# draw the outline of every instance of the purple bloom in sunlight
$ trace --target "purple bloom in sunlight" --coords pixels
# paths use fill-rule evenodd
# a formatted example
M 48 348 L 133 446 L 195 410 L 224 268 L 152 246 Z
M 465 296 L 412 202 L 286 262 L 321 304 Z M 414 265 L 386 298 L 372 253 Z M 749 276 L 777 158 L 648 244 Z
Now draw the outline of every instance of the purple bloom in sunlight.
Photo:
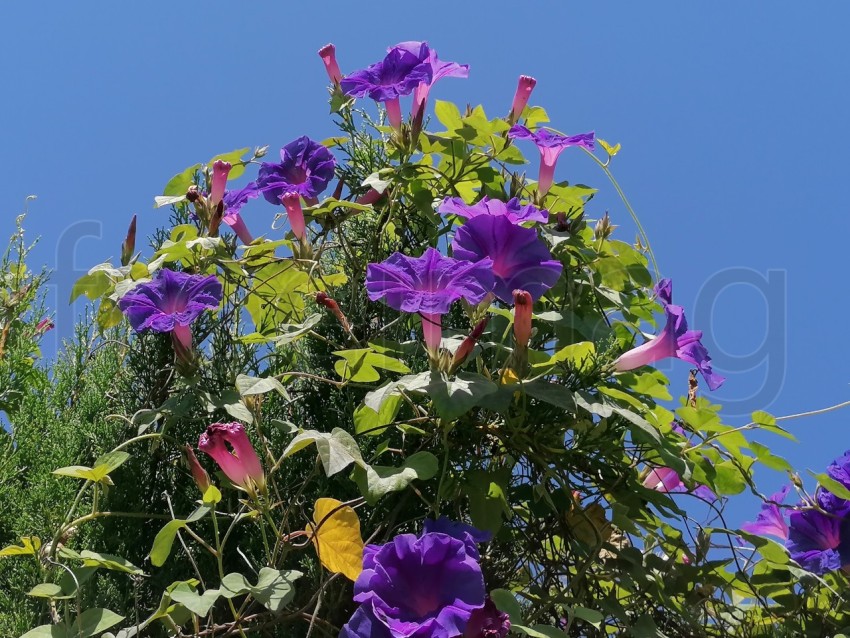
M 388 51 L 399 49 L 416 56 L 420 60 L 426 61 L 431 65 L 432 75 L 430 82 L 423 82 L 419 84 L 414 93 L 414 101 L 413 114 L 415 118 L 423 110 L 429 94 L 430 88 L 440 79 L 448 77 L 467 78 L 469 74 L 469 65 L 463 65 L 453 62 L 440 61 L 436 51 L 430 48 L 426 42 L 408 41 L 389 48 Z
M 218 308 L 222 298 L 222 285 L 216 276 L 193 275 L 161 268 L 153 281 L 139 284 L 124 295 L 118 302 L 119 307 L 127 317 L 135 332 L 143 332 L 150 330 L 161 333 L 172 333 L 185 348 L 190 348 L 192 343 L 190 326 L 204 310 Z
M 485 196 L 478 202 L 474 204 L 465 204 L 460 197 L 447 197 L 439 206 L 439 212 L 445 214 L 452 214 L 469 219 L 482 215 L 499 216 L 505 216 L 513 225 L 531 221 L 544 223 L 548 221 L 548 211 L 539 209 L 530 204 L 522 205 L 517 197 L 505 202 Z
M 546 244 L 539 238 L 536 230 L 515 225 L 505 216 L 480 215 L 467 221 L 456 233 L 452 244 L 453 254 L 456 258 L 474 262 L 492 260 L 492 269 L 495 276 L 494 295 L 504 302 L 509 304 L 513 299 L 513 291 L 519 289 L 528 291 L 535 302 L 559 280 L 563 267 L 560 261 L 554 260 Z
M 401 124 L 400 97 L 410 94 L 422 84 L 430 85 L 433 80 L 433 68 L 428 51 L 417 50 L 415 53 L 400 47 L 392 47 L 382 61 L 371 65 L 365 69 L 356 71 L 344 77 L 340 83 L 343 93 L 348 96 L 357 97 L 368 96 L 376 101 L 384 103 L 391 125 L 398 130 Z
M 281 203 L 280 197 L 287 192 L 296 192 L 306 200 L 314 202 L 319 194 L 324 191 L 333 176 L 336 163 L 332 154 L 325 146 L 312 140 L 306 136 L 302 136 L 283 147 L 280 153 L 281 163 L 263 162 L 258 172 L 257 187 L 268 202 L 277 205 Z
M 373 301 L 384 298 L 389 306 L 399 311 L 412 313 L 417 312 L 422 316 L 426 345 L 434 352 L 439 347 L 441 336 L 441 316 L 449 311 L 451 304 L 462 297 L 472 304 L 480 303 L 493 288 L 493 272 L 492 263 L 489 259 L 473 263 L 443 256 L 430 246 L 420 258 L 412 258 L 396 252 L 380 264 L 368 264 L 365 284 L 369 298 Z
M 788 537 L 786 545 L 792 559 L 805 569 L 817 574 L 823 574 L 850 564 L 850 535 L 847 528 L 847 518 L 850 513 L 850 506 L 845 505 L 842 509 L 826 514 L 813 509 L 794 511 L 789 514 Z
M 482 543 L 489 542 L 492 538 L 492 533 L 480 530 L 474 527 L 461 522 L 454 521 L 444 516 L 437 519 L 425 519 L 423 526 L 424 533 L 440 533 L 449 535 L 465 543 L 468 554 L 478 559 L 479 555 L 477 547 L 477 543 Z
M 483 607 L 485 602 L 484 579 L 476 556 L 469 555 L 465 542 L 445 533 L 427 532 L 420 537 L 410 534 L 399 535 L 383 546 L 368 545 L 364 550 L 363 569 L 354 586 L 354 600 L 361 604 L 340 634 L 340 638 L 455 638 L 463 635 L 474 611 Z
M 755 522 L 748 522 L 741 526 L 742 530 L 749 533 L 759 535 L 772 535 L 783 540 L 787 540 L 788 536 L 788 526 L 783 513 L 779 505 L 782 504 L 790 489 L 791 485 L 786 485 L 781 489 L 770 497 L 768 501 L 763 504 Z
M 541 156 L 541 162 L 538 181 L 538 190 L 541 195 L 546 195 L 554 180 L 554 173 L 557 160 L 562 151 L 571 146 L 579 146 L 591 151 L 595 149 L 594 133 L 592 132 L 571 136 L 566 136 L 543 129 L 533 132 L 524 126 L 516 124 L 510 129 L 508 135 L 512 138 L 533 141 L 537 146 Z
M 616 371 L 628 371 L 647 365 L 668 357 L 674 357 L 690 363 L 698 368 L 711 390 L 717 389 L 726 380 L 722 376 L 713 372 L 710 357 L 701 342 L 702 331 L 689 330 L 683 308 L 672 304 L 667 304 L 665 308 L 666 325 L 658 336 L 624 353 L 614 363 Z

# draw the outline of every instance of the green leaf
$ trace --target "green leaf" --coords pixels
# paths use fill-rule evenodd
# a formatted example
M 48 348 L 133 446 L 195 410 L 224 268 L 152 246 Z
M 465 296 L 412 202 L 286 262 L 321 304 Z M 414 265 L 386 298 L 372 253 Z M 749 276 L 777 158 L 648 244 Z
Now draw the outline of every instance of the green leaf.
M 28 592 L 29 596 L 45 598 L 54 598 L 61 597 L 63 594 L 61 586 L 53 583 L 39 583 Z
M 741 493 L 746 489 L 747 483 L 739 468 L 729 460 L 715 465 L 714 468 L 716 475 L 714 479 L 714 486 L 718 495 L 733 495 Z
M 176 204 L 186 200 L 186 194 L 182 195 L 164 196 L 154 196 L 154 208 L 159 208 Z
M 137 575 L 142 575 L 143 571 L 132 563 L 122 557 L 109 554 L 95 552 L 88 550 L 82 550 L 80 553 L 70 557 L 82 561 L 83 567 L 96 567 Z M 59 554 L 66 555 L 65 548 L 62 548 Z
M 104 476 L 109 474 L 123 464 L 130 458 L 130 454 L 121 450 L 108 452 L 100 456 L 94 463 L 94 472 L 97 473 L 104 472 Z
M 360 406 L 355 410 L 353 416 L 356 434 L 367 434 L 373 436 L 381 434 L 385 431 L 385 426 L 393 422 L 397 415 L 402 403 L 402 396 L 395 394 L 388 397 L 381 405 L 377 412 L 365 404 Z
M 458 107 L 449 101 L 435 100 L 435 113 L 439 122 L 445 126 L 448 131 L 453 131 L 463 127 L 463 121 Z
M 771 453 L 768 447 L 756 442 L 750 442 L 748 447 L 756 454 L 757 460 L 767 467 L 779 471 L 791 471 L 794 469 L 787 460 Z
M 63 476 L 98 482 L 102 476 L 96 475 L 92 469 L 86 466 L 67 466 L 53 470 L 52 474 L 59 476 Z
M 809 474 L 814 477 L 823 488 L 840 498 L 846 500 L 850 500 L 850 491 L 843 485 L 839 482 L 833 479 L 825 473 L 817 474 L 809 471 Z
M 74 624 L 74 627 L 82 638 L 86 638 L 100 633 L 124 620 L 124 617 L 117 614 L 107 609 L 99 608 L 93 608 L 83 611 L 77 618 Z
M 236 387 L 242 397 L 266 393 L 272 391 L 278 392 L 284 399 L 289 400 L 289 396 L 280 381 L 273 377 L 256 378 L 247 375 L 239 374 L 236 379 Z
M 476 470 L 466 474 L 465 489 L 469 499 L 470 516 L 475 527 L 496 534 L 501 527 L 505 518 L 510 517 L 511 511 L 506 495 L 510 477 L 510 468 L 500 468 L 495 470 Z
M 301 572 L 294 570 L 277 570 L 267 567 L 262 567 L 259 572 L 257 585 L 250 587 L 250 591 L 259 602 L 272 612 L 280 612 L 295 596 L 294 581 L 302 576 Z
M 599 629 L 604 616 L 601 612 L 583 607 L 574 607 L 572 610 L 572 614 L 577 618 L 589 623 L 597 629 Z
M 113 282 L 106 271 L 93 269 L 76 281 L 72 289 L 70 297 L 70 302 L 75 301 L 80 295 L 84 295 L 90 300 L 95 300 L 99 298 L 112 288 Z M 101 264 L 103 265 L 112 266 L 109 264 Z
M 316 445 L 319 457 L 327 476 L 331 476 L 341 471 L 352 463 L 363 463 L 362 455 L 356 442 L 349 433 L 339 428 L 334 428 L 330 434 L 312 430 L 306 431 L 296 436 L 284 450 L 282 457 L 285 458 L 307 447 L 312 444 Z
M 429 383 L 424 389 L 433 402 L 435 408 L 442 419 L 450 421 L 456 419 L 466 413 L 474 406 L 480 405 L 487 396 L 496 392 L 498 388 L 495 384 L 484 377 L 475 373 L 461 372 L 452 381 L 444 374 L 432 371 Z
M 512 625 L 512 629 L 529 636 L 533 638 L 568 638 L 568 635 L 564 632 L 554 627 L 538 624 L 531 627 L 520 625 Z
M 508 614 L 512 625 L 518 625 L 522 624 L 522 609 L 515 595 L 507 589 L 496 589 L 490 592 L 490 596 L 498 609 L 503 612 Z
M 364 348 L 333 352 L 343 359 L 336 362 L 334 368 L 338 375 L 345 380 L 349 381 L 369 383 L 380 380 L 380 375 L 376 368 L 379 368 L 403 374 L 411 371 L 404 363 L 399 360 L 380 353 L 375 352 L 370 348 Z
M 368 504 L 374 506 L 381 497 L 391 492 L 404 490 L 414 480 L 428 480 L 434 477 L 439 469 L 439 463 L 437 459 L 432 453 L 425 451 L 420 451 L 407 458 L 401 467 L 372 466 L 364 464 L 358 464 L 354 469 L 353 477 Z
M 168 196 L 175 196 L 184 195 L 190 186 L 194 185 L 194 177 L 195 173 L 201 166 L 199 163 L 189 167 L 180 173 L 176 174 L 169 180 L 164 189 L 163 195 Z
M 762 426 L 767 426 L 769 427 L 776 426 L 776 421 L 775 417 L 768 413 L 764 411 L 756 411 L 752 413 L 751 418 L 752 422 Z
M 176 519 L 167 523 L 156 535 L 150 554 L 151 563 L 155 566 L 160 567 L 165 563 L 171 551 L 175 536 L 179 531 L 187 526 L 186 520 Z
M 19 638 L 69 638 L 69 635 L 64 625 L 44 625 L 34 628 L 23 635 Z M 75 632 L 74 634 L 70 634 L 70 636 L 76 636 Z
M 171 591 L 170 596 L 173 601 L 183 605 L 193 613 L 202 617 L 207 615 L 209 611 L 221 594 L 218 589 L 209 589 L 200 594 L 195 591 L 194 588 L 187 583 L 181 583 Z
M 576 406 L 571 392 L 565 387 L 555 383 L 551 383 L 542 379 L 538 379 L 529 383 L 523 383 L 521 387 L 526 394 L 538 400 L 561 408 L 570 412 L 574 411 Z

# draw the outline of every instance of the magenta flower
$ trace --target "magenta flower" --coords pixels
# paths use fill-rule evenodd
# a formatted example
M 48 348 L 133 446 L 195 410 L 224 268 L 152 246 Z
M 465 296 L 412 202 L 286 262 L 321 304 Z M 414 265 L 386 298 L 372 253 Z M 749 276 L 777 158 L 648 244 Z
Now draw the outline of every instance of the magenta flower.
M 383 298 L 390 307 L 403 312 L 419 313 L 422 319 L 425 342 L 430 351 L 436 352 L 439 347 L 441 338 L 441 316 L 449 311 L 451 304 L 462 297 L 472 304 L 480 303 L 493 287 L 493 275 L 492 262 L 486 258 L 474 263 L 445 257 L 430 246 L 420 258 L 412 258 L 396 252 L 381 264 L 368 264 L 365 284 L 369 298 L 373 301 Z
M 509 130 L 508 135 L 514 139 L 531 140 L 536 144 L 541 156 L 541 161 L 538 182 L 538 192 L 544 196 L 552 186 L 554 179 L 554 173 L 557 160 L 562 151 L 571 146 L 579 146 L 591 151 L 595 149 L 594 133 L 592 132 L 571 136 L 566 136 L 543 129 L 532 133 L 527 127 L 516 124 Z
M 749 522 L 742 525 L 741 529 L 749 533 L 759 535 L 772 535 L 783 540 L 787 540 L 789 531 L 787 522 L 779 505 L 782 504 L 790 489 L 791 485 L 786 485 L 781 489 L 770 497 L 768 501 L 763 504 L 755 522 Z
M 265 478 L 262 465 L 241 423 L 216 423 L 208 426 L 205 432 L 200 435 L 198 448 L 212 458 L 231 482 L 243 488 L 253 494 L 256 490 L 265 491 Z
M 514 303 L 514 322 L 513 329 L 516 346 L 522 349 L 527 348 L 530 340 L 532 329 L 532 311 L 533 301 L 530 294 L 526 291 L 517 289 L 513 291 Z
M 190 349 L 192 345 L 191 325 L 205 310 L 218 308 L 222 298 L 222 285 L 216 276 L 193 275 L 161 268 L 157 273 L 154 280 L 139 284 L 124 295 L 118 302 L 119 307 L 127 317 L 135 332 L 145 332 L 149 330 L 160 333 L 171 333 L 184 349 Z
M 282 195 L 287 192 L 296 192 L 309 202 L 315 203 L 319 194 L 324 191 L 333 177 L 336 163 L 332 154 L 325 146 L 306 137 L 302 136 L 283 147 L 280 153 L 281 163 L 263 162 L 258 172 L 257 188 L 269 203 L 280 204 Z
M 339 85 L 342 78 L 342 75 L 335 56 L 335 47 L 331 42 L 320 49 L 318 53 L 322 60 L 329 78 L 334 85 Z
M 448 77 L 467 78 L 469 74 L 469 65 L 463 65 L 453 62 L 440 61 L 436 51 L 430 48 L 426 42 L 408 41 L 389 48 L 388 52 L 394 49 L 400 49 L 430 64 L 432 71 L 432 77 L 430 81 L 420 83 L 414 92 L 414 104 L 412 112 L 414 118 L 421 116 L 431 88 L 439 79 Z
M 222 199 L 224 207 L 224 214 L 222 220 L 231 227 L 243 244 L 248 245 L 253 242 L 253 237 L 241 217 L 240 211 L 247 201 L 258 197 L 260 195 L 256 182 L 251 182 L 242 189 L 236 190 L 226 191 Z
M 491 259 L 495 280 L 494 295 L 503 302 L 510 303 L 513 299 L 513 291 L 519 289 L 527 291 L 535 302 L 560 279 L 563 267 L 560 261 L 554 260 L 545 243 L 539 238 L 536 230 L 515 225 L 505 216 L 480 215 L 469 220 L 456 232 L 452 245 L 454 257 L 472 262 Z
M 421 49 L 414 53 L 398 46 L 391 48 L 383 60 L 364 69 L 356 71 L 344 77 L 340 83 L 344 94 L 353 97 L 361 97 L 368 96 L 376 101 L 384 103 L 390 123 L 395 129 L 399 129 L 401 125 L 400 97 L 410 94 L 422 84 L 431 85 L 434 73 L 429 54 Z
M 683 482 L 679 474 L 673 469 L 666 467 L 659 467 L 652 469 L 643 481 L 643 486 L 649 489 L 664 493 L 682 493 L 686 492 L 691 493 L 698 497 L 711 502 L 715 501 L 717 497 L 711 489 L 704 485 L 697 485 L 693 490 L 689 490 Z
M 544 223 L 548 221 L 548 211 L 539 209 L 530 204 L 522 205 L 517 197 L 505 202 L 485 196 L 475 204 L 467 205 L 460 197 L 448 197 L 439 205 L 438 212 L 445 214 L 452 214 L 469 219 L 482 215 L 499 216 L 505 216 L 513 225 L 531 221 Z
M 194 481 L 202 494 L 206 492 L 210 485 L 210 479 L 208 474 L 198 460 L 192 448 L 188 445 L 184 445 L 183 449 Z
M 614 363 L 615 371 L 628 371 L 647 365 L 668 357 L 674 357 L 692 364 L 700 371 L 712 391 L 718 389 L 726 379 L 720 375 L 714 373 L 711 364 L 711 359 L 706 348 L 701 343 L 702 331 L 689 330 L 683 308 L 670 303 L 665 306 L 666 325 L 658 336 L 624 353 Z
M 361 604 L 340 633 L 340 638 L 455 638 L 463 635 L 475 610 L 482 608 L 485 603 L 484 579 L 478 561 L 478 552 L 471 534 L 462 532 L 461 537 L 441 531 L 429 531 L 420 537 L 410 534 L 399 535 L 383 546 L 369 545 L 364 550 L 363 571 L 354 584 L 354 600 Z
M 523 111 L 527 105 L 533 90 L 536 85 L 536 79 L 530 76 L 521 75 L 518 81 L 518 85 L 514 96 L 510 113 L 508 119 L 510 123 L 516 122 L 521 116 Z

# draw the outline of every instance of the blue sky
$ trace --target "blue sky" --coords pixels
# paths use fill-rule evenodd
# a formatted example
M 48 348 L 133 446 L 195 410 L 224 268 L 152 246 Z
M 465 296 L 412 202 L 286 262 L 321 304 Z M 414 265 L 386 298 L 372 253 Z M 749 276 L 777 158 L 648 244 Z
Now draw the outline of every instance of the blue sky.
M 344 73 L 379 59 L 386 45 L 409 39 L 427 39 L 445 59 L 471 64 L 470 79 L 442 81 L 431 94 L 439 99 L 483 104 L 491 115 L 506 112 L 520 72 L 539 79 L 532 103 L 546 106 L 554 126 L 571 134 L 588 130 L 624 146 L 612 167 L 646 227 L 664 275 L 674 278 L 676 302 L 685 305 L 728 381 L 712 398 L 728 406 L 727 421 L 743 425 L 752 409 L 787 414 L 839 403 L 850 395 L 840 326 L 849 309 L 843 240 L 850 227 L 844 184 L 848 170 L 850 91 L 845 80 L 850 44 L 845 32 L 850 6 L 842 2 L 543 2 L 445 2 L 393 2 L 257 3 L 100 3 L 6 4 L 0 20 L 0 78 L 5 91 L 0 106 L 0 233 L 9 234 L 27 195 L 35 194 L 27 229 L 42 238 L 34 259 L 54 269 L 51 301 L 59 326 L 48 338 L 67 336 L 77 311 L 66 303 L 73 281 L 91 266 L 117 254 L 130 216 L 138 212 L 140 236 L 166 218 L 151 202 L 172 174 L 223 151 L 266 144 L 275 150 L 302 133 L 321 139 L 334 133 L 327 113 L 324 71 L 315 50 L 333 40 Z M 850 411 L 788 423 L 800 445 L 758 435 L 799 467 L 819 471 L 850 444 L 845 423 Z M 625 210 L 599 170 L 580 153 L 564 153 L 556 177 L 602 188 L 588 213 L 594 217 L 607 209 L 627 240 L 635 235 Z M 266 206 L 244 209 L 252 228 L 271 221 Z M 687 366 L 672 364 L 662 369 L 674 375 L 684 392 Z M 783 477 L 764 469 L 757 477 L 771 490 Z M 747 517 L 743 503 L 732 510 Z

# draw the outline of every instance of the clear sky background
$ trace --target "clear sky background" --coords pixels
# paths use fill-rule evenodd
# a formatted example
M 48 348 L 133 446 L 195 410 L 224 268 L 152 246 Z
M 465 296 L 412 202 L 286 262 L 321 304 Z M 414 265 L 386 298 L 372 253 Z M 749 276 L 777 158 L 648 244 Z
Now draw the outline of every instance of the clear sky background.
M 334 41 L 344 74 L 380 59 L 387 45 L 410 39 L 427 40 L 444 59 L 471 64 L 469 80 L 444 79 L 432 92 L 433 98 L 483 105 L 491 116 L 507 112 L 519 73 L 539 79 L 531 103 L 546 106 L 554 126 L 570 134 L 589 130 L 624 147 L 612 167 L 648 232 L 664 275 L 674 278 L 676 302 L 685 306 L 728 382 L 711 398 L 725 405 L 727 422 L 744 425 L 753 409 L 788 415 L 850 399 L 844 325 L 849 314 L 847 267 L 850 85 L 848 79 L 850 3 L 842 2 L 630 2 L 471 2 L 162 2 L 137 3 L 5 3 L 0 11 L 0 232 L 8 236 L 28 194 L 35 194 L 26 228 L 42 239 L 32 262 L 54 268 L 50 300 L 58 328 L 48 335 L 46 352 L 54 351 L 83 307 L 66 304 L 74 281 L 91 266 L 117 256 L 131 215 L 138 212 L 140 238 L 167 219 L 151 205 L 171 175 L 224 151 L 269 143 L 271 152 L 303 133 L 320 140 L 335 133 L 327 113 L 326 75 L 316 52 L 325 42 Z M 787 423 L 800 441 L 798 445 L 767 435 L 755 436 L 800 467 L 817 471 L 850 446 L 850 410 Z M 579 152 L 567 152 L 559 163 L 557 179 L 590 184 L 602 190 L 587 210 L 592 218 L 608 209 L 624 240 L 635 236 L 625 209 L 598 168 Z M 255 235 L 268 228 L 274 213 L 256 201 L 242 212 Z M 684 391 L 688 365 L 676 362 L 662 367 Z M 756 477 L 768 491 L 784 477 L 764 468 Z M 732 507 L 733 523 L 751 517 L 748 499 Z

